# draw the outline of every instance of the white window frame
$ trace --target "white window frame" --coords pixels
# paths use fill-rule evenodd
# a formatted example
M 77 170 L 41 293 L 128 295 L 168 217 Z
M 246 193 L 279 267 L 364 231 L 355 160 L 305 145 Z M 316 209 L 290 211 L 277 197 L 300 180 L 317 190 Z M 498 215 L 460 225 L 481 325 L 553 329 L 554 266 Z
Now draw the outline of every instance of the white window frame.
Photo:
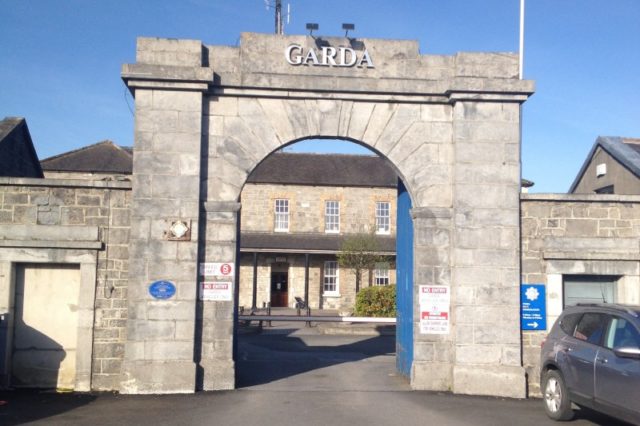
M 325 233 L 340 233 L 340 202 L 336 200 L 326 200 L 325 203 Z
M 324 261 L 323 278 L 323 296 L 339 296 L 339 267 L 337 261 Z M 327 290 L 327 285 L 336 287 L 332 290 Z
M 376 202 L 375 214 L 375 218 L 376 234 L 383 235 L 390 235 L 390 211 L 391 207 L 389 202 L 381 201 L 383 202 Z M 385 208 L 382 208 L 384 204 Z
M 274 232 L 289 232 L 289 211 L 289 199 L 275 199 L 274 204 Z
M 390 284 L 390 265 L 387 263 L 377 263 L 374 272 L 374 280 L 373 284 L 376 286 L 386 286 Z

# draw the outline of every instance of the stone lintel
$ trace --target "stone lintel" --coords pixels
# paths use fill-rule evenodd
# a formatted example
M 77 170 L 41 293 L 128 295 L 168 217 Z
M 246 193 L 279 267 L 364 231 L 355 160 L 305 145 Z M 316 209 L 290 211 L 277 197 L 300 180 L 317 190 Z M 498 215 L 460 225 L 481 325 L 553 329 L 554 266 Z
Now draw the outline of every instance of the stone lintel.
M 556 251 L 545 251 L 543 254 L 543 259 L 548 260 L 591 260 L 614 261 L 640 261 L 640 254 L 620 253 L 599 253 L 580 251 L 564 251 L 560 252 Z
M 214 74 L 213 69 L 209 68 L 143 64 L 123 64 L 122 68 L 121 77 L 130 89 L 143 87 L 146 88 L 153 88 L 196 91 L 206 91 L 214 79 Z
M 139 80 L 129 80 L 127 83 L 130 90 L 135 92 L 135 89 L 166 90 L 184 91 L 187 92 L 205 92 L 209 85 L 202 83 L 194 83 L 172 82 L 161 81 Z
M 99 242 L 99 230 L 97 226 L 69 226 L 47 225 L 23 225 L 14 224 L 10 225 L 0 225 L 0 242 L 15 241 L 19 241 L 26 242 L 31 241 L 64 242 Z
M 30 187 L 34 186 L 43 187 L 58 187 L 81 188 L 96 188 L 119 189 L 129 190 L 133 187 L 131 181 L 109 181 L 95 180 L 73 179 L 28 178 L 6 177 L 0 177 L 0 186 L 25 186 Z
M 264 88 L 256 87 L 251 89 L 230 87 L 215 86 L 210 89 L 208 95 L 215 96 L 246 97 L 262 98 L 291 99 L 307 99 L 338 100 L 362 102 L 402 103 L 431 104 L 445 104 L 450 103 L 448 97 L 444 95 L 430 94 L 414 94 L 408 93 L 404 94 L 377 92 L 344 92 L 340 91 L 328 92 L 316 92 L 304 90 L 296 90 L 272 88 Z
M 27 248 L 41 248 L 64 249 L 82 249 L 101 250 L 103 247 L 103 243 L 99 241 L 91 242 L 93 241 L 63 241 L 31 240 L 27 241 L 21 240 L 0 240 L 0 247 Z
M 122 78 L 126 79 L 168 81 L 213 82 L 214 73 L 212 68 L 165 65 L 141 64 L 122 64 Z
M 521 202 L 534 201 L 559 201 L 568 203 L 573 202 L 613 203 L 640 203 L 640 195 L 599 194 L 567 194 L 545 193 L 521 193 L 520 196 Z
M 526 101 L 531 94 L 525 93 L 526 94 L 518 93 L 503 93 L 469 92 L 449 92 L 450 94 L 449 98 L 452 104 L 459 101 L 482 102 L 499 102 L 522 103 Z
M 417 79 L 407 79 L 400 82 L 396 79 L 385 78 L 377 79 L 361 78 L 359 86 L 353 86 L 352 78 L 332 76 L 288 76 L 265 74 L 258 75 L 254 74 L 253 81 L 245 84 L 243 88 L 234 87 L 233 81 L 221 77 L 218 84 L 212 85 L 210 94 L 214 96 L 226 95 L 233 96 L 268 97 L 300 99 L 331 99 L 407 103 L 454 103 L 462 100 L 504 102 L 524 102 L 534 91 L 534 82 L 529 80 L 458 78 L 452 80 L 436 81 Z

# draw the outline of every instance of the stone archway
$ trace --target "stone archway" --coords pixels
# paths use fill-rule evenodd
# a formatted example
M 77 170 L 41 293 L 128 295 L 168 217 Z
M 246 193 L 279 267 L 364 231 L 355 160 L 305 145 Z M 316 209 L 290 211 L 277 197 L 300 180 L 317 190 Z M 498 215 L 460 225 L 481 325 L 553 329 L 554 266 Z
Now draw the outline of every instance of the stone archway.
M 311 37 L 243 34 L 240 47 L 208 46 L 193 40 L 138 39 L 137 63 L 123 66 L 123 78 L 136 97 L 136 125 L 130 265 L 128 337 L 123 368 L 122 393 L 192 392 L 197 386 L 207 390 L 233 388 L 234 371 L 232 354 L 233 302 L 197 302 L 198 262 L 235 262 L 238 197 L 249 172 L 270 153 L 293 140 L 312 137 L 344 138 L 361 141 L 391 161 L 412 195 L 414 233 L 414 296 L 420 285 L 443 285 L 451 291 L 450 326 L 447 334 L 419 334 L 419 307 L 414 301 L 414 361 L 411 373 L 412 388 L 519 397 L 525 396 L 525 377 L 520 358 L 519 307 L 519 271 L 520 105 L 532 92 L 532 82 L 517 79 L 517 56 L 504 54 L 460 53 L 454 56 L 419 55 L 417 42 L 386 40 L 330 38 L 315 39 Z M 328 45 L 361 56 L 366 48 L 369 60 L 358 66 L 333 66 Z M 172 280 L 178 289 L 175 298 L 155 301 L 147 293 L 148 284 L 157 280 Z M 302 66 L 284 56 L 293 43 L 305 52 L 315 51 Z M 190 225 L 190 239 L 172 239 L 169 229 L 176 220 Z

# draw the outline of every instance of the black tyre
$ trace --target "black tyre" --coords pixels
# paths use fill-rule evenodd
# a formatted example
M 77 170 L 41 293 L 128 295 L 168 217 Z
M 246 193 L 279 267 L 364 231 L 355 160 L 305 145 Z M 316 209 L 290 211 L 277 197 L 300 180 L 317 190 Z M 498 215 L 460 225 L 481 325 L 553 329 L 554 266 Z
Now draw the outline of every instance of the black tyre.
M 550 418 L 559 421 L 570 420 L 574 415 L 564 381 L 561 374 L 557 371 L 553 370 L 548 370 L 544 376 L 542 386 L 543 399 L 545 411 Z

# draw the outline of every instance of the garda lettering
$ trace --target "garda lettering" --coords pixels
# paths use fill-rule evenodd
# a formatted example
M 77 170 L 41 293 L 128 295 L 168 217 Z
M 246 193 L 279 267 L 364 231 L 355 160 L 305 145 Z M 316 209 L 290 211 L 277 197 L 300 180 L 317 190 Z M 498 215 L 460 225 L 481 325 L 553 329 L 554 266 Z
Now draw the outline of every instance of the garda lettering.
M 366 48 L 360 56 L 354 49 L 347 47 L 322 47 L 319 52 L 312 48 L 305 50 L 301 45 L 295 44 L 291 44 L 285 50 L 285 57 L 288 63 L 292 65 L 305 65 L 320 66 L 343 67 L 358 67 L 375 68 L 370 56 Z

